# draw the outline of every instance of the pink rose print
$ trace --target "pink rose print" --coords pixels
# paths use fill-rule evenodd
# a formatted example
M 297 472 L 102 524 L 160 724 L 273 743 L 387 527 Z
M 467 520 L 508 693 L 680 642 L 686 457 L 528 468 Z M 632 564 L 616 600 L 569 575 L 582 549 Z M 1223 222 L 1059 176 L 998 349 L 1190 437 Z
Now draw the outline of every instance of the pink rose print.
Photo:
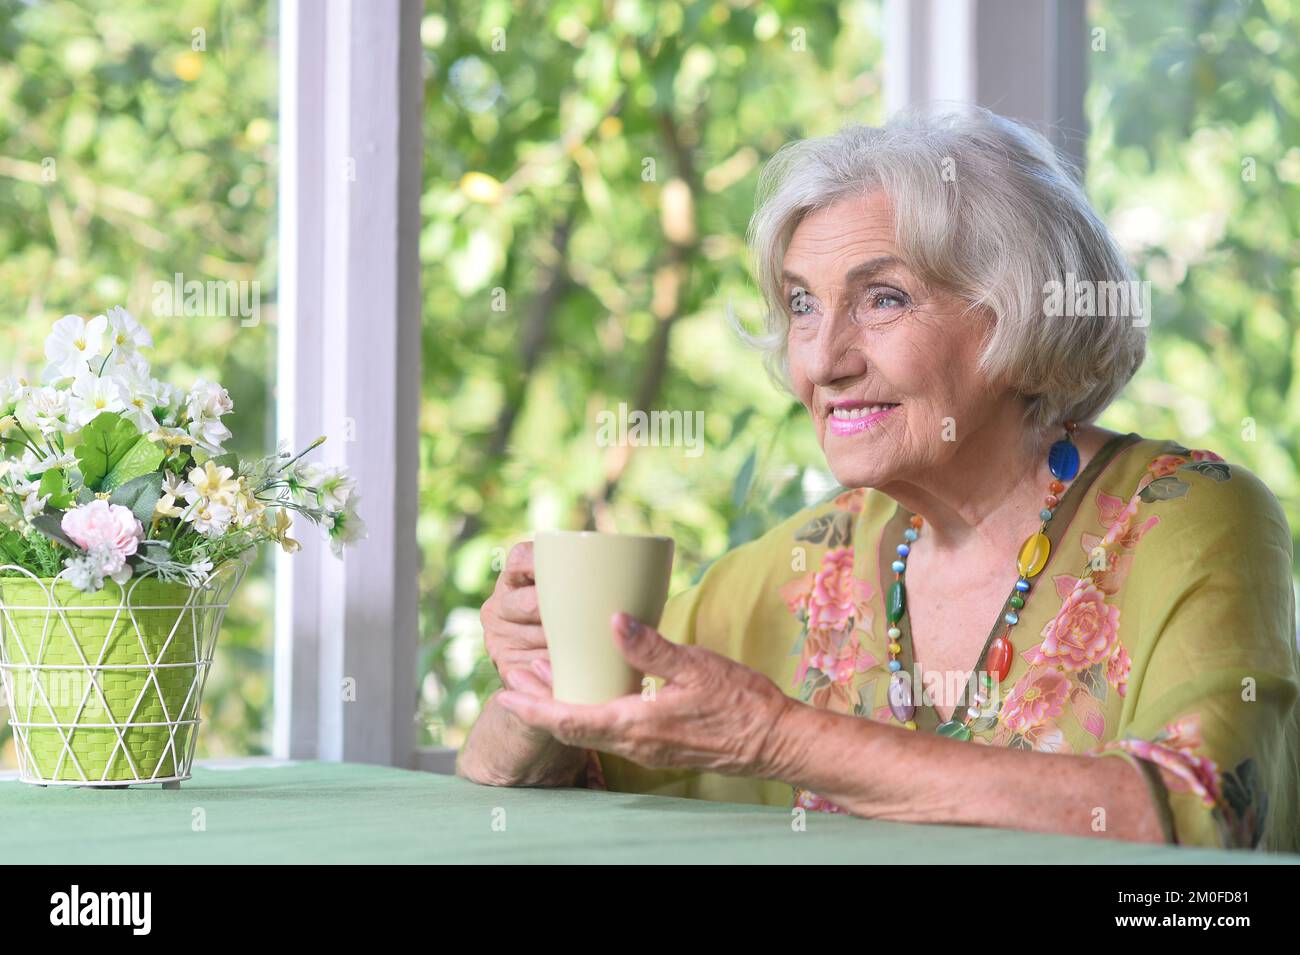
M 805 810 L 844 814 L 848 815 L 849 813 L 832 802 L 802 788 L 797 788 L 794 806 L 804 808 Z
M 1131 668 L 1131 660 L 1124 646 L 1117 641 L 1115 651 L 1107 662 L 1106 676 L 1109 683 L 1116 688 L 1119 695 L 1123 698 L 1126 694 L 1128 678 Z
M 854 488 L 836 497 L 833 502 L 835 507 L 856 514 L 861 512 L 866 493 L 866 488 Z
M 823 557 L 820 570 L 816 573 L 808 604 L 810 629 L 816 630 L 840 628 L 854 614 L 855 600 L 861 588 L 856 585 L 866 586 L 864 582 L 855 581 L 852 574 L 854 555 L 852 548 L 845 547 L 828 551 Z
M 854 551 L 850 546 L 828 550 L 823 556 L 818 570 L 789 583 L 782 588 L 782 596 L 791 612 L 802 618 L 805 625 L 802 650 L 794 679 L 794 687 L 803 687 L 810 669 L 824 673 L 828 678 L 810 692 L 806 701 L 815 706 L 848 713 L 854 711 L 850 685 L 855 674 L 871 669 L 877 662 L 876 657 L 865 651 L 859 639 L 858 632 L 871 633 L 872 617 L 869 601 L 872 591 L 867 583 L 853 576 Z
M 1147 472 L 1153 479 L 1173 474 L 1180 466 L 1188 462 L 1188 458 L 1180 455 L 1165 454 L 1157 457 L 1148 464 Z
M 1060 671 L 1053 669 L 1027 673 L 1016 685 L 1006 699 L 1000 714 L 1000 725 L 1006 732 L 1023 732 L 1054 718 L 1062 711 L 1071 689 L 1071 680 Z
M 1105 603 L 1105 595 L 1090 579 L 1082 578 L 1067 598 L 1057 614 L 1042 630 L 1043 641 L 1033 662 L 1037 664 L 1053 664 L 1069 671 L 1080 671 L 1109 658 L 1117 639 L 1119 618 L 1119 609 Z
M 1190 451 L 1192 461 L 1223 461 L 1226 460 L 1216 453 L 1212 451 L 1200 449 Z
M 1169 790 L 1195 793 L 1206 807 L 1212 807 L 1221 802 L 1222 796 L 1220 772 L 1214 761 L 1194 753 L 1202 744 L 1199 714 L 1188 714 L 1166 725 L 1153 740 L 1130 738 L 1111 741 L 1088 751 L 1087 755 L 1096 755 L 1107 750 L 1119 749 L 1154 763 L 1161 771 L 1162 778 Z
M 807 611 L 815 574 L 811 572 L 790 581 L 781 588 L 781 594 L 789 611 L 797 617 Z

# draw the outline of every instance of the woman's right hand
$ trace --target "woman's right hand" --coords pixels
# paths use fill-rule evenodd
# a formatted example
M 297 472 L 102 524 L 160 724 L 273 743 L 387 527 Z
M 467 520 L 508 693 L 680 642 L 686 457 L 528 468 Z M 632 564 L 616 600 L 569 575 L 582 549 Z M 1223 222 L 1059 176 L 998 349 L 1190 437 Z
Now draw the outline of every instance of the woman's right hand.
M 584 786 L 589 751 L 563 744 L 546 731 L 529 725 L 495 701 L 495 693 L 488 701 L 457 756 L 457 774 L 481 784 L 516 786 Z M 534 573 L 533 543 L 524 542 L 511 549 L 491 597 L 484 603 L 480 614 L 486 650 L 507 688 L 550 694 L 552 678 L 547 644 L 540 617 Z
M 516 544 L 509 553 L 492 595 L 482 606 L 480 615 L 486 650 L 505 686 L 530 692 L 551 692 L 551 675 L 548 648 L 540 617 L 534 571 L 533 542 Z

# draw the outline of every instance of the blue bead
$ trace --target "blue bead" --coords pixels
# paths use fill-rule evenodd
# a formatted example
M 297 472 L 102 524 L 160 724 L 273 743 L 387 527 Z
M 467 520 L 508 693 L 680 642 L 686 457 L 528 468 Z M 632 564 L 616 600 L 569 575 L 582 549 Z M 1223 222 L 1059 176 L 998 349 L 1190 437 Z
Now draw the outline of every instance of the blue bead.
M 1022 578 L 1015 582 L 1015 589 L 1023 593 L 1029 591 L 1031 586 L 1029 580 Z
M 1080 461 L 1077 447 L 1070 440 L 1062 440 L 1054 443 L 1049 450 L 1048 460 L 1050 472 L 1059 480 L 1064 481 L 1071 480 L 1077 475 Z
M 1009 612 L 1005 615 L 1004 619 L 1007 624 L 1013 626 L 1018 623 L 1018 615 L 1013 612 Z
M 917 531 L 913 528 L 907 528 L 904 532 L 904 536 L 905 540 L 914 542 L 918 537 Z
M 1050 521 L 1053 516 L 1053 510 L 1044 507 L 1040 512 L 1040 519 L 1044 521 Z
M 900 560 L 896 560 L 891 564 L 891 568 L 894 573 L 904 573 L 906 566 L 904 562 Z
M 897 660 L 890 660 L 888 666 L 888 667 L 891 672 L 895 672 L 900 671 L 902 667 L 901 663 Z
M 910 552 L 910 547 L 906 544 L 899 544 L 896 549 L 899 556 L 904 557 L 908 556 Z

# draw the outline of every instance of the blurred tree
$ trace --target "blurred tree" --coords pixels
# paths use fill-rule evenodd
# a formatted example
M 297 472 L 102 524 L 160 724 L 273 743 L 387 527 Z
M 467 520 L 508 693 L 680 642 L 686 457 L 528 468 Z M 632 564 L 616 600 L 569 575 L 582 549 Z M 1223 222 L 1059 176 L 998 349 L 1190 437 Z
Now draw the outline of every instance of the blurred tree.
M 1091 3 L 1088 188 L 1093 198 L 1152 288 L 1151 350 L 1143 370 L 1106 417 L 1113 427 L 1178 438 L 1191 447 L 1207 447 L 1256 471 L 1279 498 L 1300 544 L 1300 351 L 1296 344 L 1300 213 L 1300 5 L 1290 0 L 1205 0 L 1179 4 L 1095 2 Z

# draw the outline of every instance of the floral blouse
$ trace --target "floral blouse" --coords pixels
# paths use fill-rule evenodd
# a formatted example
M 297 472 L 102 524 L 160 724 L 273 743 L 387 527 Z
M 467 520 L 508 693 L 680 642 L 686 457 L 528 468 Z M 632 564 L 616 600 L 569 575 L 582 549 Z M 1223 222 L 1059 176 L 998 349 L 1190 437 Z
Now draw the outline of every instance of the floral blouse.
M 1130 433 L 1113 437 L 1069 486 L 1047 528 L 1050 556 L 1019 611 L 1011 668 L 972 729 L 971 744 L 1124 759 L 1144 774 L 1170 844 L 1300 851 L 1300 682 L 1290 529 L 1277 499 L 1253 473 L 1212 453 Z M 716 561 L 697 584 L 669 599 L 659 629 L 670 641 L 707 647 L 766 674 L 793 696 L 812 706 L 901 726 L 890 711 L 885 596 L 893 575 L 889 564 L 912 514 L 879 491 L 856 489 L 838 493 Z M 648 769 L 612 754 L 592 754 L 587 782 L 597 788 L 844 812 L 819 795 L 781 782 L 678 769 Z M 941 720 L 918 686 L 914 723 L 918 732 L 933 732 Z M 899 661 L 911 672 L 911 639 L 904 616 Z M 983 670 L 989 647 L 1006 629 L 999 613 L 976 669 Z

